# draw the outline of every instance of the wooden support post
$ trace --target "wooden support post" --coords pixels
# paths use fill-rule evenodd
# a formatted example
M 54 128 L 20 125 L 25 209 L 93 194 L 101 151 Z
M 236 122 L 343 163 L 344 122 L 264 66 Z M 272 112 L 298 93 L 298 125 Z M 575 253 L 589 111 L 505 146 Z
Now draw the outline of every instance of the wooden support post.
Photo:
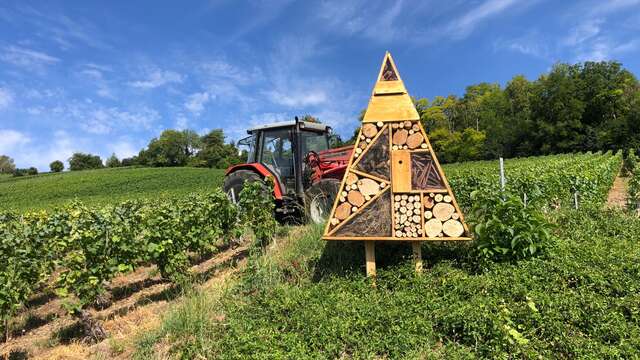
M 367 277 L 375 277 L 376 275 L 375 249 L 375 241 L 364 241 L 365 245 L 366 270 Z
M 419 274 L 423 273 L 422 272 L 423 266 L 421 250 L 421 242 L 419 241 L 414 241 L 413 243 L 412 241 L 413 259 L 416 273 Z

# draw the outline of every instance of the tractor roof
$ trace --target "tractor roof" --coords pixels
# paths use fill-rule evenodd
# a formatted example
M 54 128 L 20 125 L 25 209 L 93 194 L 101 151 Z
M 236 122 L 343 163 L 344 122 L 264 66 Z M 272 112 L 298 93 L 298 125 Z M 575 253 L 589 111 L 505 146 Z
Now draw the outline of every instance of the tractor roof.
M 250 134 L 256 131 L 277 128 L 291 127 L 295 126 L 296 122 L 294 119 L 290 121 L 285 121 L 268 124 L 257 126 L 246 131 Z M 316 131 L 320 131 L 325 132 L 329 130 L 331 126 L 324 124 L 312 122 L 299 121 L 301 128 Z

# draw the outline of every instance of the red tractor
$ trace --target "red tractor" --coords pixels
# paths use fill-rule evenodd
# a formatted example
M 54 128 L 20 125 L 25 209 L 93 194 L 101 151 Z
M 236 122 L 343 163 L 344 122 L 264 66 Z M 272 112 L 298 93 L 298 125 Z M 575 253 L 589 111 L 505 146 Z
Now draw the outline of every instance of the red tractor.
M 237 200 L 245 181 L 258 181 L 265 182 L 266 177 L 272 177 L 274 184 L 273 194 L 276 202 L 276 215 L 280 220 L 295 219 L 307 219 L 316 223 L 323 222 L 329 214 L 353 150 L 352 146 L 330 149 L 336 138 L 329 126 L 320 123 L 301 121 L 296 117 L 294 121 L 282 122 L 261 126 L 248 130 L 249 136 L 239 141 L 238 144 L 249 148 L 247 163 L 233 166 L 227 169 L 224 184 L 224 190 L 233 201 Z

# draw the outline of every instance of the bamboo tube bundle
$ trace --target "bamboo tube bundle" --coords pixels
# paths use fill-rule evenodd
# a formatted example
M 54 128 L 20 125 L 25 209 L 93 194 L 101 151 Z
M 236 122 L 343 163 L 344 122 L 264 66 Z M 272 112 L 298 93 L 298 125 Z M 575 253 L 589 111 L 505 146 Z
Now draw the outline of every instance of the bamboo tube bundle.
M 394 237 L 411 238 L 415 238 L 422 237 L 423 233 L 422 222 L 422 206 L 419 194 L 395 194 L 393 199 L 394 215 Z

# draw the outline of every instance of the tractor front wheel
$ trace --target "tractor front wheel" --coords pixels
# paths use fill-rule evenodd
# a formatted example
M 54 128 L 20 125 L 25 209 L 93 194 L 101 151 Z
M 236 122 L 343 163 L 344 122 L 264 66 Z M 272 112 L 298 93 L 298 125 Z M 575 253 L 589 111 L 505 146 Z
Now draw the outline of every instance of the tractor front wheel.
M 244 187 L 245 181 L 253 182 L 258 181 L 264 183 L 263 179 L 260 175 L 253 171 L 249 170 L 238 170 L 226 176 L 224 180 L 223 190 L 227 195 L 234 203 L 238 203 L 240 193 Z M 265 186 L 266 189 L 266 183 Z
M 340 186 L 340 182 L 338 179 L 323 179 L 311 186 L 305 193 L 305 204 L 306 216 L 308 220 L 316 224 L 324 222 L 330 214 Z

